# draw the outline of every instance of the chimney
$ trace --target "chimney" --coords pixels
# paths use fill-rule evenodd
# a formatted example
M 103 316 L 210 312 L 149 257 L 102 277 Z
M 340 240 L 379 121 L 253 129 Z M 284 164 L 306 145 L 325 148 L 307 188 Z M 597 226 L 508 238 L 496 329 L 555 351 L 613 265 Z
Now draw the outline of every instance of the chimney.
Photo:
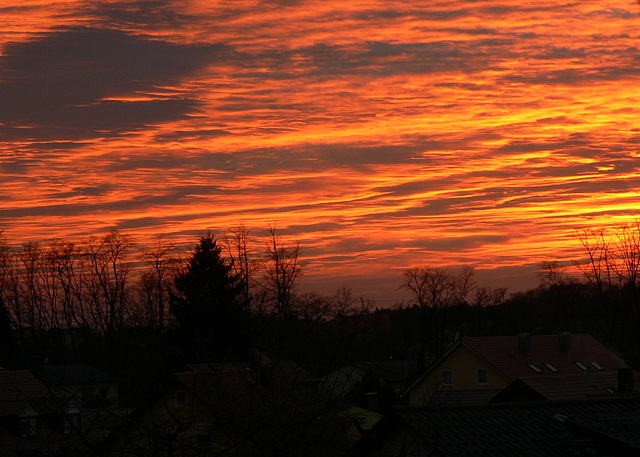
M 618 391 L 622 393 L 631 393 L 634 389 L 633 372 L 631 368 L 617 368 L 618 386 Z
M 559 344 L 560 348 L 563 352 L 567 354 L 571 354 L 572 350 L 571 333 L 569 332 L 563 332 L 559 334 Z
M 528 333 L 522 333 L 518 335 L 518 347 L 519 351 L 528 356 L 532 355 L 531 354 L 531 335 Z

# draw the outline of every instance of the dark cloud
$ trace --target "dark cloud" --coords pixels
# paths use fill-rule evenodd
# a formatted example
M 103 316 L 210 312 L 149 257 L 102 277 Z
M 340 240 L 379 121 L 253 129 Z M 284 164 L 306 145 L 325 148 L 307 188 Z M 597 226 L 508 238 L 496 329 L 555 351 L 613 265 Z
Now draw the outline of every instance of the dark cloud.
M 553 46 L 541 49 L 541 52 L 533 55 L 532 58 L 536 59 L 545 60 L 553 60 L 576 59 L 583 59 L 588 56 L 585 48 L 576 48 L 576 49 L 564 47 L 557 47 Z
M 365 47 L 330 45 L 323 43 L 292 49 L 273 49 L 258 52 L 251 56 L 236 54 L 233 62 L 244 77 L 277 80 L 298 80 L 302 78 L 312 78 L 319 81 L 347 75 L 351 76 L 365 74 L 370 77 L 409 74 L 426 74 L 462 71 L 468 73 L 483 71 L 493 63 L 489 57 L 480 47 L 503 46 L 513 42 L 508 39 L 488 39 L 467 43 L 460 43 L 444 41 L 413 43 L 368 42 Z M 240 98 L 238 108 L 245 102 Z M 304 66 L 299 65 L 300 61 L 306 62 Z
M 581 86 L 606 81 L 615 81 L 632 77 L 636 77 L 640 75 L 640 67 L 636 66 L 605 66 L 600 67 L 594 66 L 590 66 L 584 69 L 570 68 L 545 72 L 533 72 L 529 74 L 509 74 L 504 76 L 504 79 L 511 82 L 540 85 L 570 85 Z
M 36 205 L 28 207 L 13 208 L 7 209 L 0 209 L 0 226 L 2 222 L 10 222 L 13 218 L 30 217 L 73 216 L 93 214 L 106 211 L 123 212 L 133 211 L 141 209 L 145 209 L 152 205 L 166 204 L 171 202 L 180 201 L 173 196 L 157 195 L 146 195 L 142 197 L 123 199 L 101 203 L 97 201 L 93 201 L 85 203 L 59 203 L 48 205 Z
M 189 46 L 148 39 L 113 30 L 79 28 L 54 31 L 32 41 L 8 44 L 0 58 L 0 120 L 6 127 L 0 133 L 4 138 L 77 139 L 116 135 L 142 128 L 146 125 L 183 118 L 200 106 L 197 101 L 184 95 L 175 96 L 167 95 L 144 101 L 124 101 L 107 99 L 147 93 L 177 81 L 200 68 L 221 58 L 228 51 L 223 45 Z
M 116 186 L 109 184 L 104 184 L 100 185 L 75 187 L 71 191 L 67 192 L 57 193 L 56 196 L 58 198 L 68 198 L 81 196 L 86 197 L 94 197 L 101 196 L 105 195 L 112 190 Z
M 105 2 L 90 2 L 81 12 L 95 17 L 97 21 L 111 28 L 118 27 L 129 27 L 150 29 L 170 27 L 174 28 L 183 25 L 195 22 L 197 18 L 179 12 L 172 1 L 164 1 L 151 0 L 147 1 L 125 1 L 109 3 Z
M 334 231 L 338 231 L 344 228 L 344 226 L 338 222 L 319 222 L 321 223 L 297 224 L 288 225 L 287 230 L 291 233 L 310 233 L 315 232 Z
M 181 141 L 203 140 L 216 138 L 233 134 L 231 132 L 221 129 L 195 129 L 193 130 L 181 130 L 160 134 L 155 136 L 156 140 L 162 142 Z
M 100 199 L 91 198 L 81 203 L 69 203 L 37 204 L 27 207 L 17 207 L 0 209 L 0 227 L 4 224 L 9 223 L 16 218 L 29 217 L 76 216 L 87 216 L 92 214 L 112 212 L 123 214 L 136 214 L 136 212 L 164 205 L 193 205 L 201 198 L 208 201 L 211 196 L 218 195 L 225 190 L 211 185 L 198 185 L 168 186 L 163 192 L 145 193 L 124 198 L 119 195 L 117 186 L 103 185 L 90 187 L 76 188 L 70 192 L 64 193 L 64 196 L 78 197 L 76 196 L 100 197 Z M 191 214 L 187 216 L 170 217 L 171 220 L 187 220 L 198 215 Z
M 171 220 L 171 218 L 147 217 L 139 217 L 125 220 L 116 224 L 115 228 L 119 230 L 126 230 L 143 227 L 156 226 L 156 227 L 161 226 Z

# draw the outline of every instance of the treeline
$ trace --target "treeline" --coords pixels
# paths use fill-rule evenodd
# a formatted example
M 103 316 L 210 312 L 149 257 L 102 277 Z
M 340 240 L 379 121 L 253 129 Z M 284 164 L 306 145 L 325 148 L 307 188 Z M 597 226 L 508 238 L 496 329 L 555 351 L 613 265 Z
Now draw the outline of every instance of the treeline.
M 5 342 L 0 361 L 6 367 L 20 367 L 43 360 L 85 361 L 129 375 L 139 369 L 141 379 L 149 375 L 148 371 L 170 371 L 187 362 L 248 360 L 258 351 L 268 351 L 270 358 L 293 357 L 327 363 L 329 346 L 349 343 L 319 335 L 318 328 L 327 322 L 369 312 L 372 302 L 364 297 L 355 297 L 349 288 L 341 288 L 331 295 L 316 293 L 296 293 L 296 285 L 302 272 L 298 241 L 286 241 L 274 226 L 268 229 L 266 243 L 259 245 L 252 240 L 248 228 L 238 226 L 217 237 L 211 234 L 201 235 L 190 252 L 180 252 L 173 243 L 161 236 L 142 248 L 131 235 L 114 231 L 78 242 L 57 239 L 10 246 L 0 232 L 0 347 Z M 309 339 L 317 339 L 314 351 L 310 349 Z
M 444 268 L 420 267 L 405 270 L 403 286 L 413 294 L 409 308 L 401 311 L 413 316 L 413 340 L 420 339 L 425 354 L 439 354 L 457 337 L 463 335 L 487 336 L 494 335 L 511 335 L 523 332 L 546 334 L 568 331 L 591 334 L 618 352 L 634 367 L 640 368 L 640 243 L 640 218 L 632 222 L 611 228 L 587 228 L 576 232 L 576 240 L 583 248 L 583 258 L 571 262 L 545 261 L 540 264 L 538 272 L 540 284 L 537 288 L 507 297 L 505 288 L 492 289 L 478 286 L 473 280 L 473 270 L 465 267 L 457 271 Z
M 28 243 L 13 248 L 0 236 L 0 329 L 1 363 L 10 366 L 48 358 L 88 361 L 136 378 L 139 386 L 189 362 L 246 360 L 267 354 L 270 359 L 292 359 L 318 373 L 355 360 L 396 358 L 416 360 L 418 372 L 460 336 L 508 335 L 522 333 L 588 332 L 618 351 L 635 367 L 640 367 L 640 307 L 638 290 L 640 275 L 640 225 L 639 221 L 613 229 L 586 229 L 576 235 L 585 252 L 584 260 L 565 265 L 551 260 L 540 265 L 540 287 L 508 297 L 506 289 L 477 285 L 472 267 L 452 269 L 421 266 L 405 270 L 398 282 L 410 295 L 410 300 L 391 309 L 377 309 L 372 301 L 343 287 L 331 295 L 295 291 L 302 271 L 299 242 L 285 240 L 273 226 L 268 229 L 267 243 L 257 246 L 246 227 L 238 226 L 220 236 L 202 235 L 190 253 L 179 252 L 174 244 L 162 237 L 140 249 L 132 236 L 115 231 L 77 243 L 61 240 Z M 5 354 L 17 354 L 13 361 Z
M 13 327 L 42 329 L 85 328 L 97 333 L 104 334 L 116 332 L 125 327 L 138 326 L 164 331 L 176 323 L 170 308 L 171 293 L 175 293 L 175 278 L 179 277 L 189 265 L 189 254 L 195 255 L 205 239 L 216 243 L 220 261 L 227 264 L 229 280 L 235 283 L 234 300 L 239 302 L 240 306 L 253 313 L 264 314 L 274 313 L 281 317 L 299 313 L 307 313 L 317 299 L 317 294 L 296 296 L 294 292 L 301 270 L 299 255 L 299 242 L 286 243 L 274 227 L 269 228 L 268 242 L 259 249 L 250 242 L 248 229 L 240 225 L 219 237 L 205 235 L 198 240 L 198 245 L 192 253 L 179 252 L 173 243 L 160 236 L 147 246 L 140 248 L 133 236 L 114 231 L 76 243 L 67 240 L 55 239 L 43 242 L 29 242 L 17 247 L 10 247 L 0 231 L 0 285 L 1 297 L 10 314 Z M 315 309 L 319 313 L 337 308 L 341 312 L 348 312 L 355 302 L 347 290 L 337 291 L 335 306 Z

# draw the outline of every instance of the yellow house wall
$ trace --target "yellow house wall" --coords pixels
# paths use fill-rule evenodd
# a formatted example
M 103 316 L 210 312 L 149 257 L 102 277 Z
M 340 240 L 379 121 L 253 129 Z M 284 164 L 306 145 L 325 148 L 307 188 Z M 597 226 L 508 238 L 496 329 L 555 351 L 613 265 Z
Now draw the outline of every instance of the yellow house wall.
M 424 377 L 408 394 L 410 405 L 425 405 L 429 399 L 435 392 L 444 391 L 478 390 L 493 390 L 506 388 L 510 382 L 507 378 L 476 354 L 464 345 L 460 345 Z M 476 369 L 486 369 L 488 374 L 488 385 L 477 385 Z M 443 386 L 441 382 L 443 370 L 451 370 L 453 375 L 453 386 Z

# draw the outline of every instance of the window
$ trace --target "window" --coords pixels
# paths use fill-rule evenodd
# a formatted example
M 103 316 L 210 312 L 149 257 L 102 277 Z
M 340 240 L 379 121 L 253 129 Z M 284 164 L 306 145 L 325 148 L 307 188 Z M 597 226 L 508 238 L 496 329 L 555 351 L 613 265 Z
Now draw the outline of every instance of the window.
M 367 415 L 365 414 L 355 414 L 350 417 L 357 423 L 360 424 L 366 424 L 367 420 Z
M 182 406 L 186 404 L 186 392 L 184 391 L 177 391 L 175 394 L 175 402 L 176 406 Z
M 19 418 L 18 427 L 18 432 L 19 436 L 24 437 L 32 437 L 37 436 L 37 417 L 30 416 L 24 417 Z
M 453 384 L 453 374 L 451 370 L 443 370 L 442 373 L 441 377 L 442 385 L 445 386 L 452 386 Z
M 551 371 L 555 373 L 559 372 L 559 370 L 554 367 L 554 366 L 549 363 L 543 363 L 544 367 L 545 366 Z
M 602 366 L 600 366 L 597 362 L 593 361 L 588 362 L 597 369 L 597 370 L 602 371 L 604 370 Z
M 486 369 L 479 369 L 476 371 L 477 383 L 479 385 L 488 385 L 488 373 Z
M 541 373 L 542 371 L 542 370 L 533 364 L 528 364 L 528 365 L 531 369 L 537 373 Z
M 588 368 L 586 366 L 579 362 L 574 362 L 579 368 L 585 372 L 588 372 Z
M 69 414 L 64 418 L 63 429 L 63 434 L 69 434 L 80 429 L 80 414 Z
M 196 436 L 198 446 L 210 446 L 213 442 L 213 435 L 214 429 L 212 424 L 196 424 L 194 428 L 194 432 Z

